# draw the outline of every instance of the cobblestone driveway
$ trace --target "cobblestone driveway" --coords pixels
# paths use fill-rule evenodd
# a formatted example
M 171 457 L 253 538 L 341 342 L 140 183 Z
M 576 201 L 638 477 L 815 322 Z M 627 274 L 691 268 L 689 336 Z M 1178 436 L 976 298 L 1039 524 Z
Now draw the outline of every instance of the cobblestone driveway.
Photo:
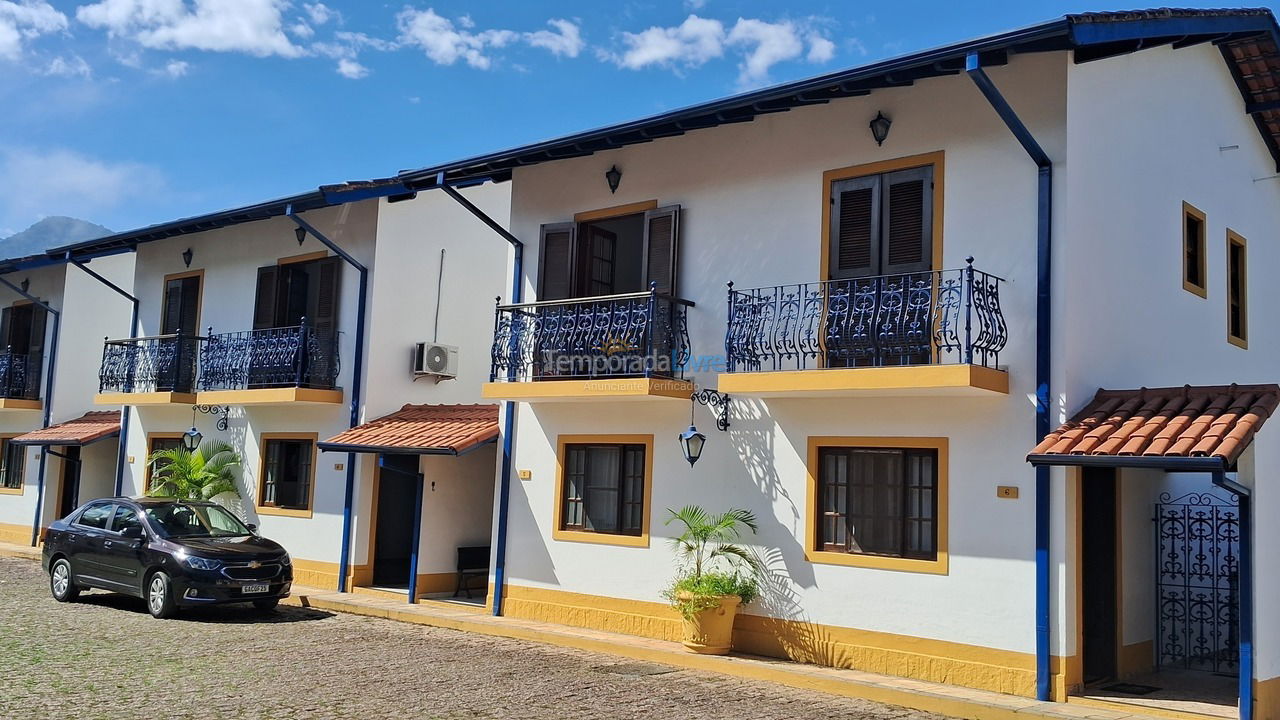
M 60 605 L 51 599 L 37 562 L 0 557 L 0 718 L 11 720 L 30 718 L 465 718 L 736 718 L 937 718 L 904 709 L 573 650 L 376 619 L 289 607 L 267 616 L 243 606 L 186 611 L 175 620 L 157 621 L 147 615 L 141 601 L 100 592 L 87 593 L 75 604 Z

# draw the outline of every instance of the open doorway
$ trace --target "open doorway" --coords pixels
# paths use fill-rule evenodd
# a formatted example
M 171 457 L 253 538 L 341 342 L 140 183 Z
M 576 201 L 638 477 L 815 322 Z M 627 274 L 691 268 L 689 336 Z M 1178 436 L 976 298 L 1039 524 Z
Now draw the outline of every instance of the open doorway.
M 372 580 L 374 586 L 408 590 L 415 520 L 418 514 L 416 485 L 419 481 L 419 455 L 383 454 L 378 456 L 379 463 L 375 513 L 376 520 L 373 556 Z
M 1082 473 L 1081 497 L 1082 561 L 1082 634 L 1083 680 L 1087 686 L 1116 679 L 1118 672 L 1118 581 L 1119 549 L 1117 533 L 1117 499 L 1116 470 L 1111 468 L 1083 468 Z
M 80 460 L 81 448 L 77 446 L 65 447 L 58 456 L 61 460 L 61 470 L 58 512 L 57 518 L 65 518 L 79 506 L 81 465 Z M 50 452 L 48 448 L 43 452 Z

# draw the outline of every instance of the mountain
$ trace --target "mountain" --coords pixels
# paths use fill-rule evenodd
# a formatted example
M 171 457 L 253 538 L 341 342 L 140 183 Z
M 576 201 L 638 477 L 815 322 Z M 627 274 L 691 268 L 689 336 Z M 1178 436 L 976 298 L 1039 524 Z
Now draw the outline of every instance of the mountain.
M 38 221 L 27 229 L 0 240 L 0 258 L 17 258 L 38 254 L 51 248 L 108 235 L 112 232 L 107 228 L 87 221 L 65 216 L 51 216 Z

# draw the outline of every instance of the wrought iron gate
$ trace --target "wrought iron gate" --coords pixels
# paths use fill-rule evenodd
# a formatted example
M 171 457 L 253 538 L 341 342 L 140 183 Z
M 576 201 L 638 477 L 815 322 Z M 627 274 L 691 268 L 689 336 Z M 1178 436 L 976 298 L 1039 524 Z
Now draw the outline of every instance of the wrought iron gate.
M 1206 492 L 1196 492 L 1173 499 L 1167 492 L 1161 495 L 1155 509 L 1156 541 L 1157 636 L 1156 667 L 1170 667 L 1238 674 L 1239 562 L 1240 526 L 1236 495 L 1225 498 Z

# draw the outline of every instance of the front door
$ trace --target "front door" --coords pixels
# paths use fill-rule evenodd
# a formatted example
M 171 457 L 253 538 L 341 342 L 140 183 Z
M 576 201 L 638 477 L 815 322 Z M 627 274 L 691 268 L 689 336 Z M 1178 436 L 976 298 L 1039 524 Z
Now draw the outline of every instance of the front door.
M 421 508 L 415 507 L 419 477 L 419 457 L 415 455 L 398 455 L 384 454 L 379 456 L 379 467 L 376 503 L 376 520 L 373 577 L 373 585 L 388 587 L 408 587 L 411 550 L 415 520 Z
M 1118 622 L 1118 590 L 1117 497 L 1116 470 L 1108 468 L 1084 468 L 1082 472 L 1082 519 L 1083 671 L 1085 684 L 1115 679 L 1117 674 Z
M 80 476 L 80 447 L 66 447 L 63 454 L 60 489 L 58 512 L 58 518 L 64 518 L 78 507 Z

